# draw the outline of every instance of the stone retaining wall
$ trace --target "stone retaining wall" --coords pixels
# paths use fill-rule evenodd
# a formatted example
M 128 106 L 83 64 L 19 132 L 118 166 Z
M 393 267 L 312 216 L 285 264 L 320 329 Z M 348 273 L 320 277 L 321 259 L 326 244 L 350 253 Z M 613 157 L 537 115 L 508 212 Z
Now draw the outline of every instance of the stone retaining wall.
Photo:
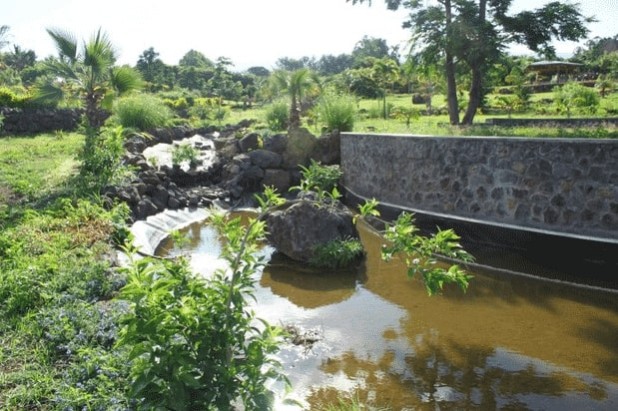
M 344 186 L 358 195 L 411 209 L 543 230 L 618 240 L 618 140 L 608 140 L 453 137 L 427 137 L 341 133 L 341 166 L 344 173 Z
M 9 134 L 13 135 L 24 134 L 33 134 L 58 130 L 71 131 L 77 129 L 81 116 L 82 111 L 77 109 L 37 109 L 31 108 L 27 109 L 7 108 L 0 108 L 0 115 L 3 119 L 2 127 L 0 127 L 0 136 Z

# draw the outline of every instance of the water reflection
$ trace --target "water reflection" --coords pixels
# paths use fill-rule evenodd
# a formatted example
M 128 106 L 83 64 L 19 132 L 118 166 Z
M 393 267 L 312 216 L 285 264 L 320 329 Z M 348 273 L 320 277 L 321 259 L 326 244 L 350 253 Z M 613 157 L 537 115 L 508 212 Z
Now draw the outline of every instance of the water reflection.
M 351 297 L 355 292 L 357 283 L 360 279 L 358 267 L 332 272 L 323 272 L 319 270 L 309 268 L 305 265 L 293 261 L 281 254 L 275 252 L 260 280 L 260 285 L 271 290 L 274 294 L 288 299 L 294 304 L 299 307 L 310 309 L 341 302 Z
M 294 388 L 292 397 L 304 402 L 308 409 L 335 402 L 342 392 L 353 392 L 362 401 L 397 410 L 412 409 L 618 409 L 618 297 L 614 294 L 495 273 L 477 271 L 466 295 L 454 288 L 447 289 L 442 296 L 428 297 L 418 279 L 408 280 L 401 262 L 383 262 L 379 255 L 381 238 L 365 227 L 360 232 L 368 255 L 362 267 L 350 271 L 316 273 L 275 255 L 263 273 L 257 276 L 256 313 L 273 324 L 294 324 L 303 328 L 319 330 L 322 339 L 310 349 L 289 345 L 282 347 L 280 357 Z M 195 242 L 185 251 L 193 253 L 198 271 L 211 266 L 219 249 L 216 233 L 208 227 L 191 227 L 190 232 Z M 165 252 L 175 252 L 171 244 Z

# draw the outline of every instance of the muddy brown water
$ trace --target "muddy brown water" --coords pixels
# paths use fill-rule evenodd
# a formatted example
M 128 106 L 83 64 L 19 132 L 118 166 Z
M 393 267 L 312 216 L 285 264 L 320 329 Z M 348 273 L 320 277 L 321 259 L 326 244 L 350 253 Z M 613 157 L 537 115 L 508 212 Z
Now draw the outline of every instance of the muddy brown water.
M 398 261 L 385 262 L 380 258 L 381 236 L 368 227 L 360 225 L 359 229 L 367 254 L 360 266 L 350 270 L 334 272 L 311 270 L 277 254 L 268 246 L 261 251 L 271 259 L 263 272 L 256 274 L 256 314 L 272 324 L 293 325 L 302 333 L 318 338 L 317 343 L 301 345 L 284 344 L 278 356 L 292 385 L 292 391 L 285 398 L 298 401 L 302 406 L 277 404 L 276 409 L 318 409 L 347 395 L 369 404 L 394 410 L 455 409 L 618 410 L 618 293 L 483 270 L 476 271 L 466 294 L 455 288 L 448 289 L 440 296 L 429 297 L 419 280 L 407 278 L 403 264 Z M 198 222 L 185 229 L 191 242 L 179 250 L 167 239 L 157 250 L 158 255 L 191 254 L 193 269 L 206 276 L 222 264 L 217 259 L 220 248 L 218 236 L 211 227 Z

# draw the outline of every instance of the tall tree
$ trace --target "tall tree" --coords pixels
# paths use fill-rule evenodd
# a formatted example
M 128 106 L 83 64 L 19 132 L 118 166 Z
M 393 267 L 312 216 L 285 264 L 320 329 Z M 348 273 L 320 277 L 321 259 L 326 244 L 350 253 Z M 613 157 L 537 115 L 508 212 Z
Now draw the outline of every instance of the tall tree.
M 200 52 L 195 50 L 191 49 L 181 58 L 179 62 L 179 66 L 184 67 L 189 67 L 204 68 L 213 67 L 214 63 Z
M 36 62 L 36 53 L 32 50 L 25 50 L 21 49 L 19 45 L 13 45 L 13 50 L 12 50 L 4 55 L 4 61 L 6 65 L 18 71 L 22 71 L 25 67 L 33 66 Z
M 398 56 L 396 50 L 391 50 L 385 39 L 365 36 L 357 42 L 352 52 L 353 63 L 357 68 L 368 57 L 372 57 L 377 59 L 390 58 L 397 60 Z
M 136 65 L 136 69 L 140 72 L 144 80 L 148 82 L 152 91 L 158 90 L 165 81 L 166 73 L 166 65 L 159 57 L 159 53 L 155 51 L 153 47 L 150 47 L 143 52 L 138 58 Z
M 498 60 L 504 48 L 510 43 L 524 44 L 531 50 L 546 56 L 556 55 L 552 40 L 567 40 L 576 41 L 586 37 L 588 30 L 585 25 L 595 19 L 582 15 L 577 4 L 555 1 L 550 2 L 537 9 L 522 11 L 512 15 L 508 14 L 513 0 L 437 0 L 429 4 L 421 0 L 385 0 L 387 7 L 394 10 L 402 6 L 410 11 L 408 19 L 403 25 L 412 30 L 413 51 L 429 62 L 442 61 L 447 85 L 447 98 L 450 122 L 459 125 L 459 105 L 457 99 L 457 90 L 456 73 L 458 66 L 464 66 L 470 74 L 469 100 L 462 124 L 471 124 L 483 98 L 483 81 L 487 68 Z M 371 3 L 371 0 L 346 0 L 354 3 Z

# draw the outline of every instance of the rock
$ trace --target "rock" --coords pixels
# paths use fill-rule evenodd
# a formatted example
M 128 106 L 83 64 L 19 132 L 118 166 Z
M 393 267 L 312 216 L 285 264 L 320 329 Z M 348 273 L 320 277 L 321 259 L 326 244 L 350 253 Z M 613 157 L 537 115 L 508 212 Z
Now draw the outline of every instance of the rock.
M 283 154 L 286 148 L 287 144 L 287 139 L 288 141 L 287 135 L 283 134 L 277 134 L 269 137 L 265 139 L 263 147 L 265 149 L 279 154 Z
M 317 139 L 316 145 L 312 151 L 311 158 L 324 165 L 338 164 L 340 161 L 340 135 L 338 131 L 336 131 L 329 134 L 324 135 Z
M 258 149 L 248 153 L 252 163 L 257 166 L 264 169 L 269 168 L 277 168 L 281 165 L 282 161 L 282 156 L 274 152 L 262 149 Z
M 166 209 L 169 197 L 169 193 L 167 189 L 161 185 L 157 186 L 152 195 L 152 202 L 161 210 Z
M 316 246 L 336 240 L 341 240 L 352 237 L 357 238 L 358 234 L 352 220 L 354 215 L 344 206 L 338 202 L 331 203 L 317 202 L 305 199 L 291 201 L 266 215 L 266 221 L 269 241 L 278 251 L 295 260 L 303 262 L 309 262 L 314 255 L 314 250 Z
M 239 148 L 242 153 L 245 153 L 259 148 L 259 140 L 260 138 L 258 133 L 251 133 L 248 134 L 238 141 Z
M 158 209 L 156 205 L 149 199 L 146 198 L 139 201 L 136 208 L 136 219 L 140 220 L 145 219 L 149 216 L 157 213 Z
M 181 203 L 177 198 L 173 197 L 169 197 L 167 205 L 169 209 L 177 209 L 181 207 Z
M 303 128 L 289 130 L 288 140 L 285 151 L 283 154 L 283 163 L 286 168 L 292 168 L 298 165 L 308 165 L 310 159 L 317 142 L 317 138 L 306 129 Z
M 262 182 L 262 186 L 271 186 L 275 188 L 279 193 L 286 193 L 289 189 L 291 185 L 291 177 L 289 171 L 280 169 L 265 169 L 264 172 L 264 176 Z

